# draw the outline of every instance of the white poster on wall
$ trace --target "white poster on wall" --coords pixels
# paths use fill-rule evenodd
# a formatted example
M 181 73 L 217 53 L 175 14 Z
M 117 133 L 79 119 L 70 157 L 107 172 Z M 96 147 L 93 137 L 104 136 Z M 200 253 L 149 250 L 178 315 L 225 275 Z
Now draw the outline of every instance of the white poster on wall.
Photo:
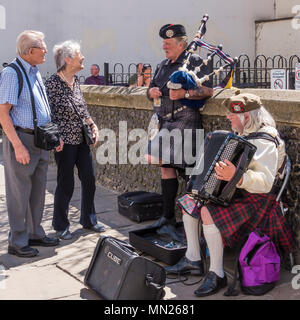
M 287 77 L 286 70 L 284 69 L 272 69 L 271 72 L 270 76 L 271 78 L 271 89 L 279 90 L 288 88 L 287 87 Z
M 295 66 L 295 90 L 300 90 L 300 63 L 297 63 Z

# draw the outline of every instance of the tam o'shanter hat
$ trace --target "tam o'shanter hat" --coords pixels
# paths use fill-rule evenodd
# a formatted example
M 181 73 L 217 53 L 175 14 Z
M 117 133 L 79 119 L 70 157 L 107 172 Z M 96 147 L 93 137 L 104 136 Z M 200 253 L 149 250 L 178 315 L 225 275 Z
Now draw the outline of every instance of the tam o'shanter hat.
M 261 98 L 256 95 L 248 93 L 240 93 L 240 90 L 237 90 L 233 96 L 224 100 L 223 105 L 232 113 L 242 113 L 251 111 L 259 108 L 263 105 L 260 99 Z
M 159 36 L 164 39 L 172 38 L 177 37 L 186 36 L 186 31 L 183 25 L 177 24 L 167 24 L 163 26 L 162 26 L 159 32 Z

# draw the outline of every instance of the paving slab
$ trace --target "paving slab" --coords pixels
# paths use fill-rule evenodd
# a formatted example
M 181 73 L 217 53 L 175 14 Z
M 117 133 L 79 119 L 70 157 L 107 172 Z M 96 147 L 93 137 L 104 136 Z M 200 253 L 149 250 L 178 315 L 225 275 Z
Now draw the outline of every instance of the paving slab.
M 110 195 L 103 195 L 102 197 L 96 196 L 95 199 L 95 209 L 97 214 L 100 213 L 114 211 L 118 211 L 118 209 L 117 196 L 112 194 Z
M 55 266 L 36 267 L 28 266 L 22 266 L 18 268 L 12 268 L 6 271 L 6 276 L 5 283 L 1 285 L 3 288 L 0 292 L 0 300 L 46 300 L 57 299 L 61 297 L 65 297 L 77 294 L 84 288 L 84 285 L 72 277 Z
M 5 196 L 5 185 L 3 184 L 4 185 L 0 185 L 0 196 L 3 197 Z
M 125 217 L 121 216 L 118 212 L 114 211 L 108 211 L 110 212 L 100 213 L 102 214 L 97 214 L 98 220 L 101 223 L 103 223 L 111 227 L 112 228 L 120 228 L 124 227 L 129 226 L 133 223 Z

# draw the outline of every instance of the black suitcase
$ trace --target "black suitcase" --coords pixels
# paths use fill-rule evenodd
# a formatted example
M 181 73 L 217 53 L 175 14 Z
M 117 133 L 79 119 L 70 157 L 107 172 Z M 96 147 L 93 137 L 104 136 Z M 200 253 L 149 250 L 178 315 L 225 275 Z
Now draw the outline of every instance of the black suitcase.
M 154 257 L 161 261 L 166 263 L 170 265 L 174 265 L 183 257 L 185 253 L 187 248 L 186 241 L 176 242 L 177 241 L 173 242 L 171 237 L 166 236 L 157 234 L 157 228 L 147 227 L 147 228 L 131 231 L 129 233 L 129 243 L 137 249 Z M 180 235 L 184 233 L 183 224 L 182 222 L 176 224 L 176 229 Z M 171 244 L 175 242 L 175 247 Z
M 139 222 L 150 220 L 154 220 L 162 216 L 163 208 L 163 200 L 162 195 L 156 193 L 152 193 L 143 191 L 136 191 L 134 192 L 129 192 L 122 194 L 118 196 L 118 210 L 120 214 L 134 221 Z
M 84 280 L 84 283 L 91 289 L 97 293 L 105 300 L 158 300 L 163 297 L 166 278 L 166 274 L 164 268 L 158 264 L 144 257 L 139 256 L 129 244 L 125 242 L 112 237 L 101 237 L 98 242 Z

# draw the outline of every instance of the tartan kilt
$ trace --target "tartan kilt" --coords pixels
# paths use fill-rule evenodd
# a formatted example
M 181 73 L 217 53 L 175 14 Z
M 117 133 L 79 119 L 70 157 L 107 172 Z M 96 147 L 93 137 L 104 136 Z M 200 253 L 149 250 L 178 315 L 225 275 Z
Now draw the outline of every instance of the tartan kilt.
M 272 194 L 260 194 L 250 193 L 244 190 L 240 190 L 240 196 L 235 198 L 232 202 L 229 207 L 224 207 L 211 203 L 205 205 L 209 211 L 214 222 L 221 234 L 225 245 L 230 247 L 234 247 L 242 241 L 246 235 L 258 228 L 264 233 L 269 236 L 274 243 L 279 253 L 287 253 L 292 252 L 296 245 L 291 228 L 287 223 L 285 218 L 282 214 L 279 203 L 276 200 L 276 195 Z M 178 200 L 177 204 L 187 213 L 196 218 L 200 216 L 201 205 L 190 196 L 186 195 Z

